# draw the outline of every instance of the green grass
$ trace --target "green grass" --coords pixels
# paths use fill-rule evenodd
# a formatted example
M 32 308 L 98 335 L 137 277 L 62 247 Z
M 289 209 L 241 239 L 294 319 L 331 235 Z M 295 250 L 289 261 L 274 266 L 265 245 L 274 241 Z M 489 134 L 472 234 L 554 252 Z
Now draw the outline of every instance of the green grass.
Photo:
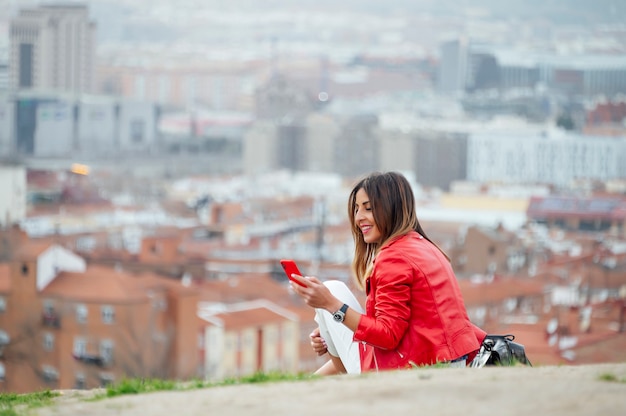
M 177 390 L 177 383 L 173 381 L 157 379 L 125 379 L 117 383 L 107 386 L 106 393 L 106 397 L 113 397 L 123 395 L 146 393 L 160 391 Z
M 16 409 L 29 409 L 46 406 L 52 403 L 54 398 L 61 394 L 57 392 L 45 391 L 44 391 L 25 394 L 0 393 L 0 416 L 16 416 L 19 414 Z
M 619 378 L 615 375 L 611 373 L 605 373 L 598 376 L 598 379 L 601 381 L 611 382 L 626 383 L 626 378 Z
M 238 378 L 231 378 L 218 382 L 210 382 L 199 380 L 180 382 L 171 380 L 153 379 L 125 379 L 107 386 L 104 393 L 98 393 L 82 400 L 90 401 L 125 395 L 141 394 L 162 391 L 181 391 L 230 385 L 273 382 L 313 379 L 318 377 L 307 373 L 297 374 L 269 373 L 258 372 L 249 376 Z M 46 391 L 23 394 L 0 393 L 0 416 L 19 416 L 29 409 L 51 405 L 54 403 L 54 398 L 60 396 L 60 392 Z
M 184 382 L 156 379 L 131 379 L 121 380 L 120 382 L 111 384 L 106 388 L 106 393 L 98 396 L 95 398 L 112 397 L 133 394 L 149 393 L 159 391 L 180 391 L 230 385 L 286 381 L 293 381 L 297 380 L 310 379 L 316 377 L 309 374 L 297 374 L 271 373 L 258 372 L 249 376 L 238 378 L 231 378 L 218 382 L 209 382 L 201 380 L 196 380 Z

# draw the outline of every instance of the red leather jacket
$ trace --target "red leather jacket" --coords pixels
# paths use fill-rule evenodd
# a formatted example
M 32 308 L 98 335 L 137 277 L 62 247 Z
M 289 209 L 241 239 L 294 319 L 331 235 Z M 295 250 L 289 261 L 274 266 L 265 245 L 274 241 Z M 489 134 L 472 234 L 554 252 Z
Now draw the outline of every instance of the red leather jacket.
M 359 342 L 361 365 L 362 371 L 406 368 L 415 365 L 428 365 L 456 359 L 467 354 L 472 355 L 478 350 L 486 333 L 472 324 L 469 319 L 456 278 L 449 261 L 435 246 L 417 232 L 413 231 L 394 240 L 382 247 L 375 260 L 373 271 L 366 284 L 366 312 L 361 318 L 353 339 Z

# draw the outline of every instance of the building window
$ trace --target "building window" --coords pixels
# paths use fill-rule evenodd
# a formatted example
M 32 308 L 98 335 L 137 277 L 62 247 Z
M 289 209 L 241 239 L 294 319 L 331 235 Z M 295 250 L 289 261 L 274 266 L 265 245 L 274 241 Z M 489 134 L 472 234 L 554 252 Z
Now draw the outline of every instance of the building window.
M 54 341 L 55 339 L 53 334 L 51 333 L 44 333 L 43 340 L 43 346 L 44 350 L 49 351 L 53 350 L 54 348 Z
M 57 381 L 59 377 L 59 374 L 57 370 L 53 367 L 49 365 L 43 365 L 42 368 L 42 375 L 45 381 L 52 382 Z
M 10 343 L 11 340 L 10 337 L 6 331 L 0 329 L 0 357 L 2 357 L 4 348 L 6 346 Z
M 80 305 L 76 305 L 76 319 L 78 323 L 83 323 L 83 324 L 87 322 L 88 312 L 88 308 L 83 304 L 78 304 Z
M 96 241 L 93 237 L 89 236 L 87 237 L 81 237 L 77 239 L 76 244 L 76 250 L 78 251 L 85 252 L 89 252 L 93 251 L 96 247 Z
M 156 298 L 158 299 L 154 299 L 152 303 L 153 309 L 157 310 L 158 311 L 163 311 L 167 309 L 167 300 L 166 300 L 162 298 Z
M 22 274 L 23 276 L 27 276 L 29 271 L 29 268 L 27 264 L 25 263 L 23 263 L 21 268 Z
M 102 322 L 107 324 L 111 324 L 114 322 L 115 318 L 115 312 L 113 307 L 111 306 L 102 306 L 101 310 Z
M 87 342 L 86 338 L 78 337 L 74 339 L 74 341 L 73 352 L 75 357 L 82 357 L 86 355 L 87 351 Z
M 113 342 L 110 340 L 103 340 L 100 344 L 100 356 L 103 362 L 107 364 L 111 364 L 113 361 Z
M 0 381 L 5 381 L 5 373 L 6 373 L 4 364 L 2 363 L 0 363 Z
M 145 134 L 145 124 L 143 120 L 133 120 L 130 124 L 130 138 L 133 143 L 140 143 L 144 142 Z
M 5 298 L 0 296 L 0 313 L 2 313 L 6 311 L 6 300 Z
M 33 77 L 34 55 L 34 49 L 33 44 L 25 43 L 21 43 L 19 46 L 19 77 L 18 84 L 20 88 L 26 88 L 33 87 Z
M 54 302 L 51 300 L 44 300 L 43 305 L 42 322 L 44 326 L 52 327 L 56 328 L 60 328 L 60 318 L 59 314 L 55 311 Z
M 43 308 L 44 314 L 49 315 L 55 314 L 54 313 L 54 302 L 50 300 L 44 300 L 43 304 Z
M 157 242 L 155 242 L 155 243 L 151 245 L 151 253 L 154 254 L 160 254 L 161 252 L 161 245 Z
M 75 380 L 74 388 L 82 390 L 86 388 L 86 382 L 85 375 L 82 373 L 76 373 Z
M 112 374 L 108 373 L 100 373 L 99 378 L 101 387 L 105 387 L 114 382 L 114 377 Z

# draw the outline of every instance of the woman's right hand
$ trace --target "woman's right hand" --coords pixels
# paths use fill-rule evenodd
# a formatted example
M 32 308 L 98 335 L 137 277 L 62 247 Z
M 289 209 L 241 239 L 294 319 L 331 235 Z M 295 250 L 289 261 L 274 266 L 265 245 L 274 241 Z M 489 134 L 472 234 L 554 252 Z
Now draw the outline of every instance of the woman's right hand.
M 325 340 L 321 336 L 319 327 L 313 330 L 310 334 L 311 343 L 310 343 L 313 349 L 317 354 L 318 356 L 322 356 L 328 352 Z

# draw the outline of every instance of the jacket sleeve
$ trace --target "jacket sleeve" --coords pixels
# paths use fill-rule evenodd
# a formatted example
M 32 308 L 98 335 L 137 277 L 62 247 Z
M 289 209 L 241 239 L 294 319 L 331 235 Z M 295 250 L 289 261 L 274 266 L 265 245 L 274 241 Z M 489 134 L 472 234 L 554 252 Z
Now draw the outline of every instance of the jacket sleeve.
M 383 349 L 395 349 L 407 330 L 410 316 L 411 289 L 413 277 L 413 269 L 407 261 L 399 256 L 389 257 L 382 257 L 376 260 L 375 268 L 370 279 L 373 279 L 374 296 L 373 300 L 368 299 L 368 303 L 374 301 L 373 308 L 374 317 L 370 312 L 372 305 L 368 305 L 368 314 L 362 316 L 354 336 L 354 341 L 362 341 Z

